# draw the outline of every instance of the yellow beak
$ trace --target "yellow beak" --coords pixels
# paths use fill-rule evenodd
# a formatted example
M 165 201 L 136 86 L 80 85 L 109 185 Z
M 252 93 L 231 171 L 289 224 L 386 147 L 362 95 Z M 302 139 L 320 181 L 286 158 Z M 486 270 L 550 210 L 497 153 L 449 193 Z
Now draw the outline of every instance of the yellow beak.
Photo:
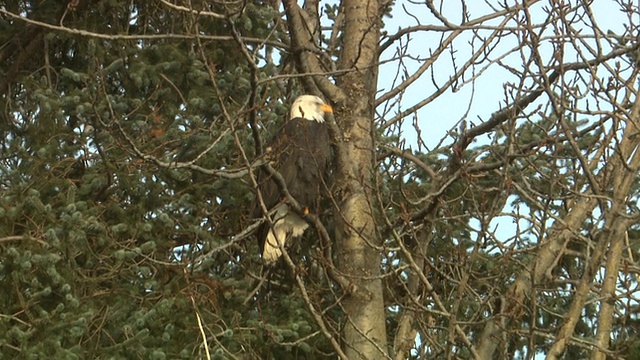
M 322 110 L 326 113 L 333 113 L 333 110 L 331 106 L 327 104 L 323 104 L 321 107 Z

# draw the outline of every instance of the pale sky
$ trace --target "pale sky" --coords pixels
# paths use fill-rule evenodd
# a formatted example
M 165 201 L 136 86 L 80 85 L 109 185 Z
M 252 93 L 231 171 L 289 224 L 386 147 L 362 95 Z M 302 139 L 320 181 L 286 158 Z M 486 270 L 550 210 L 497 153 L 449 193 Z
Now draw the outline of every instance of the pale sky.
M 475 82 L 464 85 L 454 93 L 449 89 L 436 100 L 418 111 L 419 123 L 422 129 L 422 138 L 431 149 L 445 136 L 448 131 L 464 118 L 470 126 L 487 119 L 504 104 L 504 96 L 503 83 L 508 82 L 517 83 L 518 79 L 511 73 L 493 64 Z M 385 31 L 392 35 L 401 27 L 420 25 L 437 25 L 441 25 L 424 5 L 418 5 L 406 0 L 398 0 L 394 8 L 393 18 L 385 18 Z M 611 30 L 618 34 L 623 32 L 623 24 L 627 19 L 612 0 L 594 0 L 592 6 L 596 20 L 604 32 Z M 441 38 L 441 32 L 422 32 L 413 34 L 408 45 L 410 54 L 424 58 L 437 48 Z M 431 72 L 426 72 L 423 77 L 411 86 L 405 95 L 403 107 L 409 107 L 433 93 L 435 88 L 431 80 Z M 458 67 L 462 65 L 472 52 L 472 47 L 469 43 L 473 35 L 469 32 L 459 36 L 454 42 Z M 441 85 L 447 80 L 452 72 L 451 56 L 443 53 L 434 66 L 434 76 Z M 388 91 L 391 87 L 398 63 L 392 62 L 381 66 L 378 89 Z M 442 12 L 451 23 L 459 23 L 461 18 L 461 1 L 447 0 Z M 468 12 L 472 19 L 494 12 L 481 0 L 467 0 Z M 515 38 L 511 37 L 500 41 L 494 53 L 494 58 L 516 46 Z M 539 9 L 549 1 L 542 1 L 533 7 L 532 14 L 534 18 L 538 15 L 537 23 L 544 21 L 544 14 Z M 522 67 L 522 60 L 517 53 L 507 57 L 506 62 L 515 67 Z M 419 63 L 406 59 L 404 63 L 410 76 L 419 67 Z M 411 118 L 406 121 L 405 137 L 411 139 Z M 388 59 L 394 55 L 397 47 L 391 47 L 383 55 L 383 59 Z M 577 61 L 568 50 L 565 54 L 565 61 Z M 502 19 L 498 18 L 486 24 L 497 26 Z M 481 44 L 477 38 L 473 46 L 477 50 Z M 486 37 L 491 33 L 487 30 L 479 35 Z M 483 65 L 474 70 L 479 72 Z M 514 26 L 513 20 L 508 25 Z

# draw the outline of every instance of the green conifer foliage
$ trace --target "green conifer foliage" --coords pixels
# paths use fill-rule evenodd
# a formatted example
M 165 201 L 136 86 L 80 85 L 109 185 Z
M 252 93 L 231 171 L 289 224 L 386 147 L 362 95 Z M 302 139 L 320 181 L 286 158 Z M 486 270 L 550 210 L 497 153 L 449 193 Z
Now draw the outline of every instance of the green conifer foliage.
M 254 144 L 243 103 L 252 89 L 249 79 L 251 69 L 232 33 L 260 39 L 272 33 L 276 11 L 257 3 L 239 7 L 212 6 L 204 10 L 236 13 L 226 19 L 197 15 L 153 2 L 98 1 L 80 3 L 75 9 L 62 3 L 21 1 L 6 8 L 38 21 L 88 32 L 83 34 L 47 28 L 17 20 L 3 20 L 2 42 L 17 53 L 2 62 L 2 153 L 0 211 L 0 308 L 0 352 L 3 358 L 112 358 L 187 359 L 207 357 L 226 358 L 245 353 L 256 358 L 297 358 L 324 344 L 315 337 L 299 341 L 317 330 L 296 292 L 256 302 L 261 296 L 250 296 L 260 270 L 254 241 L 228 242 L 250 222 L 247 217 L 254 194 L 242 177 L 217 176 L 211 172 L 246 168 L 239 146 L 253 159 Z M 269 100 L 258 114 L 271 122 L 283 114 L 282 105 Z M 273 75 L 279 64 L 262 60 L 256 76 L 263 78 Z M 283 97 L 278 87 L 262 86 L 259 95 L 264 99 Z M 208 171 L 194 171 L 192 167 L 165 165 L 187 163 Z M 236 133 L 230 131 L 230 125 L 241 127 Z M 207 350 L 201 334 L 207 335 Z

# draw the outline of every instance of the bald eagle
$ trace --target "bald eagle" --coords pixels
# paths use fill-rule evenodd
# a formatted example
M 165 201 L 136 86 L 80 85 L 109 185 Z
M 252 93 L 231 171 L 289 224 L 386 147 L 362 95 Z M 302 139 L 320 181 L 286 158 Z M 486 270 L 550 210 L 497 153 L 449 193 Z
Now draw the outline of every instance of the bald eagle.
M 326 183 L 331 157 L 330 137 L 324 118 L 325 114 L 333 111 L 320 97 L 309 95 L 302 95 L 295 100 L 290 111 L 290 118 L 280 129 L 267 145 L 265 153 L 274 168 L 283 178 L 287 189 L 306 211 L 317 212 L 320 200 L 326 188 Z M 277 261 L 282 254 L 280 246 L 286 245 L 288 240 L 300 237 L 308 227 L 308 223 L 291 209 L 284 200 L 275 180 L 263 169 L 259 169 L 257 175 L 258 187 L 270 217 L 272 226 L 265 220 L 256 231 L 263 260 L 268 264 Z M 254 212 L 254 218 L 264 218 L 265 215 L 258 199 Z

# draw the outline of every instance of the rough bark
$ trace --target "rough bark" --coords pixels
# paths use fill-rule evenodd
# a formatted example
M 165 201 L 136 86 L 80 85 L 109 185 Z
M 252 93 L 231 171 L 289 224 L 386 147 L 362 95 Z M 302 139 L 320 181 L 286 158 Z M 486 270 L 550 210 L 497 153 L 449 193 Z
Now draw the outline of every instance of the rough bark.
M 338 202 L 336 236 L 338 269 L 352 281 L 351 291 L 341 304 L 346 315 L 343 333 L 345 352 L 350 359 L 378 359 L 387 357 L 386 330 L 382 280 L 380 276 L 381 239 L 376 236 L 375 226 L 376 222 L 372 209 L 373 157 L 374 141 L 372 134 L 377 76 L 376 69 L 380 28 L 380 8 L 377 1 L 345 0 L 343 4 L 345 13 L 344 40 L 344 49 L 341 55 L 340 69 L 350 71 L 340 78 L 338 84 L 347 95 L 348 101 L 338 105 L 336 118 L 342 132 L 341 141 L 337 144 L 338 154 L 336 173 L 336 193 Z
M 625 136 L 621 145 L 620 156 L 616 161 L 619 165 L 613 177 L 613 205 L 608 213 L 605 229 L 610 226 L 611 230 L 610 245 L 607 255 L 605 269 L 605 274 L 600 293 L 600 308 L 598 316 L 598 326 L 596 338 L 596 347 L 591 359 L 596 360 L 602 360 L 606 359 L 606 353 L 600 350 L 609 348 L 614 315 L 615 294 L 623 250 L 628 227 L 634 223 L 635 219 L 624 216 L 627 199 L 640 167 L 640 153 L 638 153 L 639 139 L 638 120 L 640 120 L 640 98 L 637 98 L 629 117 L 625 131 Z

